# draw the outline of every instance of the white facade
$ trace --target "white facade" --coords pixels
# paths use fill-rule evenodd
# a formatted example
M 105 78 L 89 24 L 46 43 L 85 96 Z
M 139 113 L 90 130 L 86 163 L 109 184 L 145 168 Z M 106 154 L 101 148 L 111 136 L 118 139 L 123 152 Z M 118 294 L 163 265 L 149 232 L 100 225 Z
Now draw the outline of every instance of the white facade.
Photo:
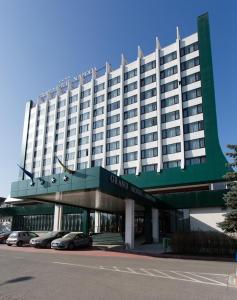
M 183 169 L 187 164 L 202 163 L 205 159 L 205 134 L 203 128 L 203 121 L 198 37 L 197 33 L 181 40 L 177 29 L 177 37 L 174 43 L 166 47 L 162 48 L 157 38 L 155 51 L 145 57 L 139 46 L 137 60 L 128 64 L 122 54 L 121 65 L 117 70 L 112 70 L 110 65 L 106 63 L 105 72 L 100 76 L 100 70 L 92 69 L 89 75 L 81 75 L 62 84 L 54 90 L 40 97 L 38 101 L 31 106 L 24 163 L 26 169 L 34 173 L 35 177 L 59 173 L 62 171 L 56 156 L 71 169 L 77 170 L 100 165 L 118 175 L 146 172 L 155 170 L 159 172 L 164 168 L 179 166 Z

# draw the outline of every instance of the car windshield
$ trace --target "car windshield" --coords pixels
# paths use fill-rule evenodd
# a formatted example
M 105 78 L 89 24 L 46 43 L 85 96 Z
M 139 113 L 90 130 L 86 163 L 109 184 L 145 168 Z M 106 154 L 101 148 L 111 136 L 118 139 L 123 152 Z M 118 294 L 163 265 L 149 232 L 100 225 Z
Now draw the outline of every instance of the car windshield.
M 56 236 L 57 236 L 58 232 L 49 232 L 47 233 L 43 235 L 42 234 L 42 238 L 52 238 Z
M 67 234 L 62 238 L 69 239 L 73 238 L 79 233 L 72 233 L 74 232 Z
M 10 238 L 14 238 L 18 236 L 18 234 L 19 233 L 15 232 L 11 234 L 10 233 Z

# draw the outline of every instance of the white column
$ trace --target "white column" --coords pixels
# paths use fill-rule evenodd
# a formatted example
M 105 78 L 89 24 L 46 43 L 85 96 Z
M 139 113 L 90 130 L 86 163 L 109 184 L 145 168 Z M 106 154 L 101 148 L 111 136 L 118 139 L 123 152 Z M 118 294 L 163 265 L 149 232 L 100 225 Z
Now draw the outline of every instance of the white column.
M 63 206 L 59 204 L 55 204 L 54 215 L 54 219 L 53 230 L 56 231 L 61 230 L 62 228 L 62 224 L 63 210 Z
M 95 217 L 94 221 L 95 219 L 94 223 L 95 221 L 94 226 L 94 232 L 96 233 L 100 233 L 100 218 L 101 220 L 100 216 L 100 212 L 96 211 L 95 212 L 94 218 Z
M 134 247 L 134 200 L 130 199 L 126 199 L 125 202 L 125 244 L 129 249 L 133 249 Z
M 158 243 L 159 241 L 159 213 L 158 209 L 154 208 L 152 208 L 152 235 L 153 241 L 154 243 Z

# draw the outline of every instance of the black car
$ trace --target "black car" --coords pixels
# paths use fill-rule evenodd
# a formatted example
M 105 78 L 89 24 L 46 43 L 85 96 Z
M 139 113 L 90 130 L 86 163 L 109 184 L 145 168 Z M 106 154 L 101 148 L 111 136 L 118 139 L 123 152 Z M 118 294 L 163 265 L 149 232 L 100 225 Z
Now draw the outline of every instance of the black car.
M 8 232 L 1 232 L 0 235 L 0 244 L 5 244 L 6 242 L 6 241 L 11 233 L 11 231 L 6 231 Z
M 67 231 L 53 231 L 42 235 L 42 236 L 35 238 L 34 238 L 30 240 L 30 244 L 32 247 L 43 248 L 51 248 L 51 242 L 56 239 L 62 237 L 68 233 Z

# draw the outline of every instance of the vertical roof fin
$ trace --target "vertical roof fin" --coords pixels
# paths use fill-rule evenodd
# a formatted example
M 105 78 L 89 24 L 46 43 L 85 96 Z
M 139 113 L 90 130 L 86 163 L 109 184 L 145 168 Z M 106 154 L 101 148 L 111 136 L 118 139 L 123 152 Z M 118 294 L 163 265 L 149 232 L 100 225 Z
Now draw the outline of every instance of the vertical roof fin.
M 161 48 L 159 39 L 160 38 L 156 37 L 156 49 L 159 50 Z
M 176 30 L 176 39 L 180 40 L 180 38 L 179 27 L 177 25 Z
M 142 58 L 143 57 L 143 53 L 141 48 L 142 47 L 138 46 L 138 58 Z

